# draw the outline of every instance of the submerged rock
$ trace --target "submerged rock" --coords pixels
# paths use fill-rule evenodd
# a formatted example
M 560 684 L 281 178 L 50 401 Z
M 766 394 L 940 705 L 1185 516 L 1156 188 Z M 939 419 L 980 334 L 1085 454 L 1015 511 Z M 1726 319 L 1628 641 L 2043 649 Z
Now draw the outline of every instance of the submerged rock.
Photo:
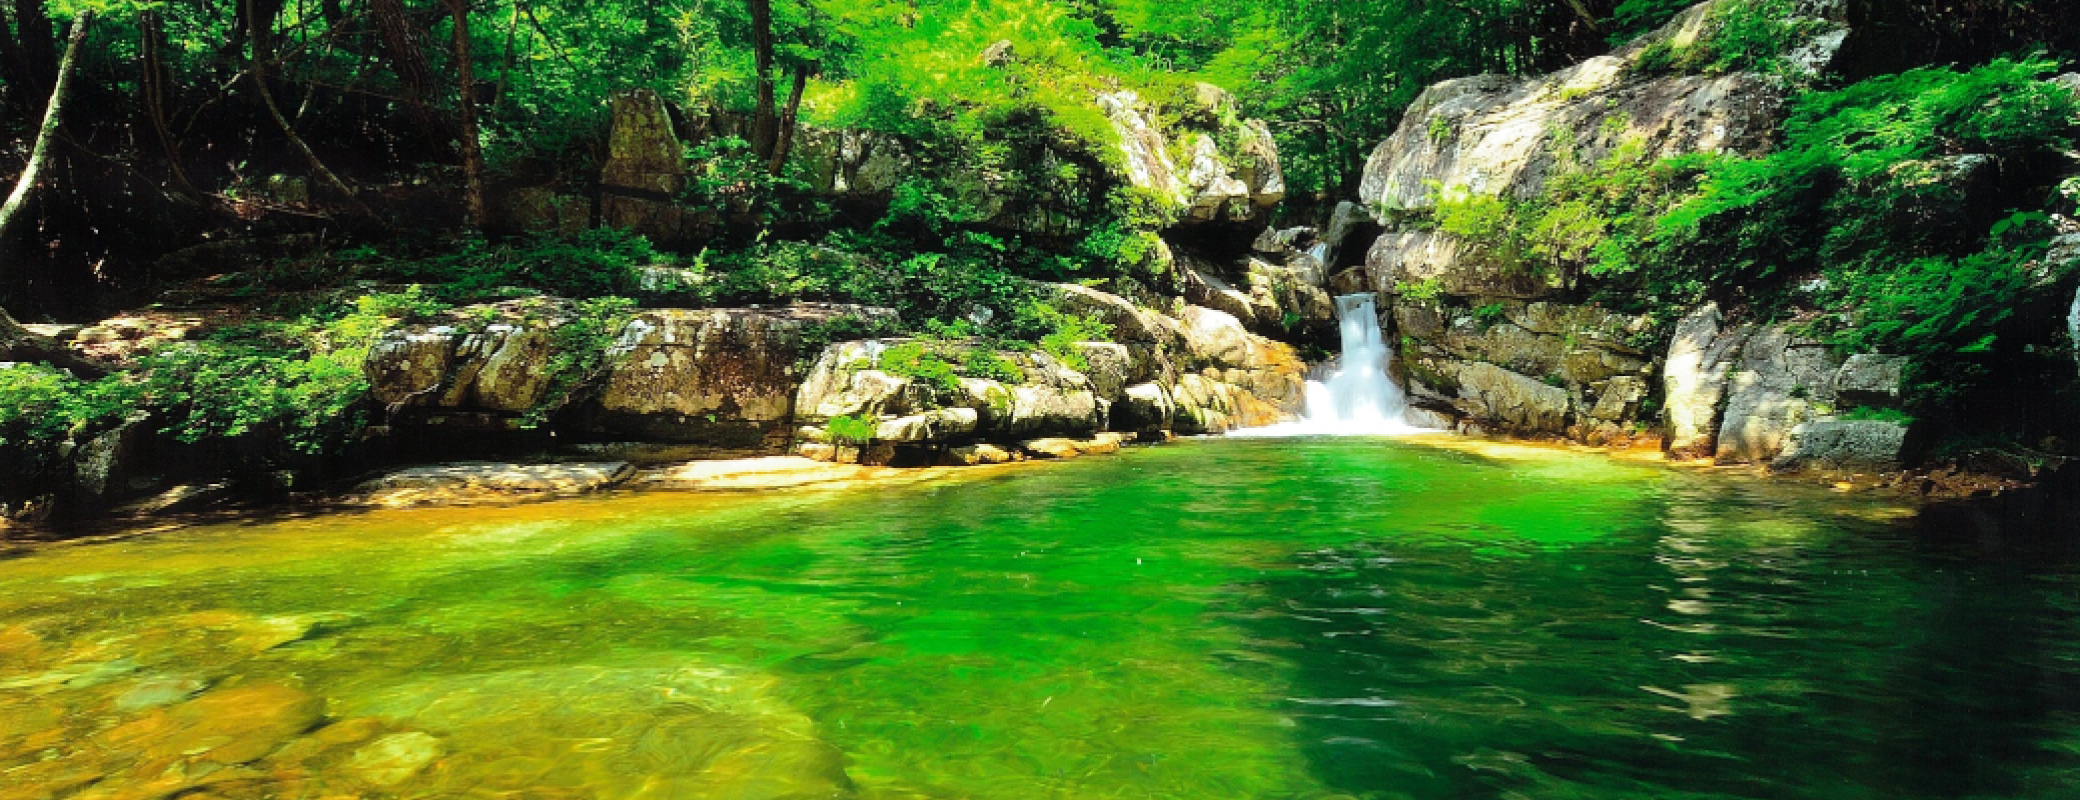
M 345 766 L 366 783 L 379 788 L 394 786 L 408 780 L 445 753 L 445 748 L 439 739 L 423 732 L 415 731 L 384 736 L 357 750 Z

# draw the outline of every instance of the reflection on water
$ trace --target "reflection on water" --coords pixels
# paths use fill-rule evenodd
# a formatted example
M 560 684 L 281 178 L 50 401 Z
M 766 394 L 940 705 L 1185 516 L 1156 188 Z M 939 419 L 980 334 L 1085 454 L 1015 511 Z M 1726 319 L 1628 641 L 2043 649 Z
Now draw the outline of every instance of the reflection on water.
M 1548 452 L 1494 458 L 1384 441 L 1228 439 L 895 489 L 760 496 L 631 495 L 516 508 L 388 512 L 230 526 L 113 544 L 55 549 L 0 564 L 0 799 L 86 797 L 971 798 L 2062 798 L 2080 795 L 2080 593 L 2065 562 L 1954 551 L 1909 535 L 1874 501 Z

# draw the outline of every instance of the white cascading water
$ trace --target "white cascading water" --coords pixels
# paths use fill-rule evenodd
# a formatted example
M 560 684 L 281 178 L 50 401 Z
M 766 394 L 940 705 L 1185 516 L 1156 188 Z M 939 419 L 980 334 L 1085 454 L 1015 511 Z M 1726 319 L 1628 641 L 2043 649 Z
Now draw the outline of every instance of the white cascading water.
M 1380 328 L 1372 294 L 1358 294 L 1336 297 L 1342 347 L 1339 368 L 1321 381 L 1308 381 L 1306 388 L 1304 420 L 1274 427 L 1237 431 L 1236 435 L 1387 435 L 1429 432 L 1406 423 L 1406 396 L 1387 373 L 1391 354 Z

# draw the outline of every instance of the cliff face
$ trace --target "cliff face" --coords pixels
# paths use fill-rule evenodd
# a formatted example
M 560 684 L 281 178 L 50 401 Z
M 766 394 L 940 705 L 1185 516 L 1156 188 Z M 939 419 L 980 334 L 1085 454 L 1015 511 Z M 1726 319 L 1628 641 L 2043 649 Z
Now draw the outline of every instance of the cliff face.
M 1654 52 L 1690 46 L 1712 34 L 1720 3 L 1705 3 L 1688 10 L 1663 28 L 1611 53 L 1549 75 L 1525 78 L 1479 76 L 1440 83 L 1426 91 L 1369 161 L 1360 197 L 1386 228 L 1372 244 L 1364 265 L 1333 277 L 1340 290 L 1381 292 L 1391 299 L 1388 323 L 1397 336 L 1412 397 L 1418 405 L 1462 427 L 1559 436 L 1600 444 L 1667 434 L 1675 453 L 1730 462 L 1856 461 L 1880 464 L 1898 460 L 1898 447 L 1871 456 L 1868 435 L 1856 439 L 1865 451 L 1844 454 L 1837 434 L 1806 435 L 1806 430 L 1838 409 L 1843 369 L 1839 356 L 1781 326 L 1724 325 L 1717 307 L 1689 311 L 1669 346 L 1654 341 L 1651 318 L 1621 315 L 1577 301 L 1573 287 L 1484 256 L 1477 245 L 1437 229 L 1431 217 L 1442 195 L 1528 200 L 1535 198 L 1560 171 L 1599 162 L 1624 146 L 1646 159 L 1701 153 L 1757 154 L 1768 149 L 1782 116 L 1787 80 L 1759 74 L 1669 75 L 1644 63 Z M 1845 36 L 1838 9 L 1816 4 L 1806 40 L 1791 49 L 1801 69 L 1821 70 Z M 1899 378 L 1896 368 L 1876 394 L 1897 400 Z

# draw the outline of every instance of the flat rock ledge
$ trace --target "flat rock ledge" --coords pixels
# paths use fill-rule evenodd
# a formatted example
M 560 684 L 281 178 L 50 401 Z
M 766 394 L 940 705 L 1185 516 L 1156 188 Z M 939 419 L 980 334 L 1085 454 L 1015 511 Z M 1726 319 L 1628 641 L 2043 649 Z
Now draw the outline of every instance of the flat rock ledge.
M 926 479 L 937 474 L 931 470 L 878 467 L 830 463 L 797 456 L 776 456 L 744 459 L 699 461 L 644 471 L 628 484 L 634 488 L 670 491 L 750 491 L 819 486 L 824 487 L 862 483 L 884 483 Z
M 624 484 L 637 475 L 637 468 L 626 462 L 540 464 L 464 463 L 414 467 L 392 472 L 359 485 L 347 499 L 348 504 L 381 507 L 405 507 L 425 505 L 466 505 L 510 502 L 572 496 L 601 490 Z
M 615 488 L 688 492 L 747 491 L 905 484 L 945 477 L 957 468 L 1116 453 L 1138 437 L 1132 434 L 1101 433 L 1089 438 L 1045 438 L 1028 440 L 1011 447 L 982 444 L 950 448 L 934 467 L 861 466 L 856 459 L 829 461 L 795 455 L 695 461 L 643 469 L 626 462 L 522 464 L 472 462 L 404 468 L 364 482 L 339 500 L 343 505 L 382 508 L 508 504 L 569 497 Z

